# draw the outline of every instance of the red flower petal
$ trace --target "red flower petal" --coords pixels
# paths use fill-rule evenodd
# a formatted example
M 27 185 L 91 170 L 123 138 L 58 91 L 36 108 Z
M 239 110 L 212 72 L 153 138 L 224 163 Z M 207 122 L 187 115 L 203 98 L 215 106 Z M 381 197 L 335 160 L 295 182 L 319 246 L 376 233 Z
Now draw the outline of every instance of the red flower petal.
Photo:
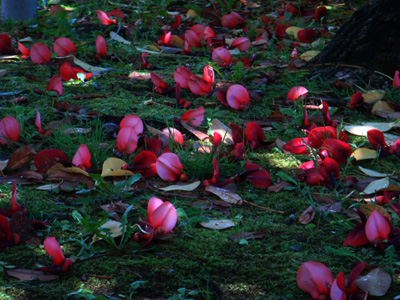
M 261 188 L 265 188 L 269 186 L 271 182 L 270 176 L 268 172 L 260 167 L 259 165 L 251 163 L 246 162 L 244 169 L 247 171 L 248 170 L 254 169 L 258 169 L 258 170 L 249 174 L 246 178 L 247 179 L 255 186 Z
M 46 173 L 48 169 L 49 169 L 54 165 L 58 163 L 62 163 L 62 164 L 68 161 L 68 159 L 66 155 L 61 151 L 57 149 L 46 149 L 37 153 L 34 158 L 34 162 L 35 166 L 41 174 L 42 173 Z
M 177 83 L 179 83 L 181 88 L 187 89 L 189 88 L 188 83 L 189 85 L 189 80 L 190 76 L 194 75 L 190 70 L 184 67 L 180 66 L 178 66 L 176 70 L 174 72 L 174 78 Z
M 203 77 L 205 81 L 211 83 L 211 84 L 215 84 L 214 80 L 214 76 L 215 77 L 213 68 L 209 65 L 205 65 L 203 69 Z
M 194 31 L 190 30 L 186 30 L 185 33 L 185 40 L 187 40 L 189 44 L 190 47 L 194 47 L 196 48 L 200 47 L 200 39 L 199 37 Z
M 98 10 L 96 12 L 99 19 L 101 23 L 101 24 L 106 25 L 115 24 L 117 23 L 116 20 L 111 20 L 104 11 Z
M 231 12 L 233 13 L 227 14 L 221 17 L 221 23 L 222 27 L 227 28 L 233 28 L 240 24 L 244 23 L 245 21 L 245 19 L 235 12 Z
M 208 38 L 213 38 L 215 35 L 214 31 L 209 27 L 207 25 L 207 27 L 201 24 L 196 24 L 190 28 L 190 30 L 195 32 L 201 40 L 205 40 Z
M 170 127 L 166 128 L 164 128 L 160 133 L 160 139 L 165 142 L 166 145 L 168 145 L 168 143 L 171 139 L 174 143 L 180 144 L 183 144 L 184 141 L 182 133 L 178 130 L 174 128 Z
M 232 108 L 237 109 L 242 109 L 246 107 L 249 103 L 249 95 L 247 89 L 241 85 L 237 84 L 235 84 L 230 87 L 227 92 L 227 97 L 226 97 L 228 105 Z
M 323 107 L 322 108 L 322 112 L 324 123 L 326 126 L 330 126 L 335 127 L 337 126 L 337 122 L 335 121 L 331 121 L 329 112 L 329 108 L 328 104 L 324 101 L 322 103 Z
M 297 34 L 298 40 L 303 43 L 309 43 L 313 41 L 316 37 L 317 35 L 315 31 L 313 29 L 309 28 L 308 29 L 304 29 L 300 30 Z
M 392 84 L 395 87 L 400 87 L 400 77 L 399 73 L 400 74 L 398 70 L 396 70 L 394 76 Z
M 380 150 L 384 151 L 387 150 L 387 146 L 385 140 L 384 134 L 380 131 L 376 129 L 372 129 L 367 132 L 367 136 L 372 148 L 379 151 Z
M 21 59 L 26 59 L 29 55 L 30 57 L 30 51 L 24 46 L 20 43 L 18 43 L 18 47 L 19 51 L 23 54 L 22 55 Z
M 70 53 L 74 53 L 76 49 L 74 44 L 69 38 L 61 37 L 54 41 L 53 47 L 54 51 L 54 52 L 58 52 L 58 53 L 57 57 L 61 57 L 66 56 Z
M 42 128 L 41 125 L 41 118 L 40 113 L 37 109 L 36 111 L 36 116 L 35 125 L 36 125 L 38 129 L 38 133 L 48 135 L 50 135 L 50 132 L 48 131 L 45 132 Z
M 208 94 L 211 92 L 212 88 L 212 87 L 211 83 L 198 76 L 194 75 L 192 75 L 189 77 L 188 86 L 189 88 L 192 93 L 199 96 L 203 96 Z
M 141 173 L 144 178 L 149 178 L 154 176 L 157 174 L 156 165 L 157 158 L 155 154 L 152 151 L 144 150 L 134 157 L 133 162 L 133 166 L 136 171 L 140 173 Z
M 123 153 L 127 155 L 129 155 L 135 151 L 137 147 L 138 139 L 138 135 L 134 128 L 130 127 L 124 127 L 119 130 L 119 132 L 117 136 L 116 147 L 117 145 L 118 152 Z
M 226 106 L 229 106 L 227 102 L 226 95 L 227 95 L 227 91 L 222 90 L 218 90 L 217 92 L 217 96 L 221 103 Z
M 163 153 L 157 160 L 156 165 L 157 173 L 162 180 L 167 181 L 174 181 L 182 174 L 183 166 L 180 161 L 178 156 L 176 154 L 172 153 Z
M 283 147 L 285 150 L 295 154 L 309 154 L 309 151 L 307 147 L 308 139 L 309 138 L 296 138 L 292 140 L 291 140 L 284 145 Z
M 194 110 L 190 110 L 186 111 L 184 115 L 181 116 L 182 120 L 187 123 L 191 122 L 193 126 L 200 126 L 204 119 L 204 113 L 205 111 L 203 107 L 202 106 Z
M 346 299 L 345 286 L 345 281 L 344 272 L 341 272 L 337 277 L 333 283 L 331 288 L 330 293 L 331 300 L 344 300 Z
M 318 299 L 318 297 L 322 296 L 326 296 L 326 300 L 330 294 L 330 287 L 332 284 L 333 280 L 331 272 L 326 266 L 321 263 L 312 261 L 308 261 L 301 265 L 297 272 L 296 280 L 298 285 L 301 290 L 305 292 L 310 294 L 314 299 Z M 322 297 L 319 299 L 323 299 Z
M 82 169 L 89 168 L 91 167 L 91 161 L 90 163 L 91 157 L 91 155 L 88 148 L 85 144 L 81 144 L 78 149 L 72 160 L 72 164 Z
M 212 58 L 213 62 L 217 63 L 219 66 L 224 67 L 228 66 L 231 62 L 231 56 L 230 52 L 226 49 L 222 47 L 217 47 L 219 48 L 214 49 L 212 53 Z
M 45 44 L 41 43 L 37 43 L 33 44 L 30 51 L 30 55 L 32 62 L 39 65 L 42 64 L 47 64 L 50 62 L 51 58 L 51 53 L 49 49 Z
M 9 140 L 17 142 L 19 139 L 20 128 L 18 122 L 14 117 L 10 116 L 5 116 L 0 122 L 0 145 L 6 145 L 10 143 Z
M 176 29 L 179 28 L 181 21 L 182 18 L 181 15 L 176 15 L 174 18 L 174 22 L 171 26 L 172 29 Z
M 366 235 L 369 241 L 375 246 L 381 246 L 383 241 L 387 240 L 388 236 L 392 229 L 392 227 L 387 218 L 384 217 L 378 210 L 374 210 L 368 219 L 366 223 L 365 228 Z
M 0 35 L 0 53 L 5 54 L 11 54 L 12 52 L 12 41 L 10 37 L 6 34 L 4 33 Z
M 322 177 L 325 183 L 335 185 L 335 181 L 337 180 L 341 177 L 339 165 L 338 164 L 334 159 L 330 158 L 325 158 L 318 166 L 318 172 Z
M 64 62 L 60 68 L 60 73 L 63 80 L 67 82 L 71 79 L 78 80 L 78 76 L 77 75 L 78 73 L 82 73 L 85 74 L 85 73 L 82 69 L 76 68 L 71 65 L 68 62 Z
M 204 180 L 203 184 L 206 186 L 217 183 L 219 179 L 219 168 L 218 163 L 216 158 L 214 156 L 213 161 L 213 166 L 214 170 L 213 177 L 209 180 Z
M 54 237 L 49 237 L 47 238 L 46 238 L 43 244 L 46 251 L 49 256 L 52 257 L 53 261 L 53 265 L 58 266 L 62 266 L 63 262 L 64 264 L 65 257 L 61 248 L 61 247 L 58 242 Z
M 218 148 L 222 141 L 222 135 L 215 131 L 213 134 L 213 153 L 215 153 L 218 149 Z
M 245 140 L 246 144 L 250 144 L 250 148 L 254 150 L 255 149 L 262 147 L 261 143 L 265 140 L 265 137 L 263 129 L 256 123 L 254 122 L 250 122 L 246 125 L 245 134 Z
M 289 91 L 287 97 L 289 104 L 293 103 L 293 101 L 297 101 L 300 99 L 298 98 L 304 99 L 306 96 L 308 92 L 309 91 L 305 88 L 301 86 L 294 86 L 296 87 L 292 87 Z
M 365 245 L 369 242 L 367 237 L 366 236 L 365 231 L 365 227 L 363 223 L 357 223 L 355 227 L 350 231 L 347 237 L 343 243 L 343 246 L 361 246 Z
M 237 47 L 240 51 L 247 51 L 250 47 L 250 40 L 246 37 L 241 37 L 237 38 L 231 43 L 230 48 L 232 48 L 232 49 Z
M 156 88 L 163 89 L 165 89 L 167 86 L 165 82 L 157 75 L 151 71 L 150 70 L 151 79 Z
M 63 88 L 61 80 L 62 79 L 61 75 L 54 75 L 50 80 L 46 88 L 48 91 L 52 91 L 57 92 L 58 96 L 61 96 L 63 92 Z
M 128 115 L 121 120 L 120 124 L 120 128 L 129 127 L 133 128 L 137 134 L 141 134 L 142 133 L 144 128 L 143 123 L 143 121 L 138 116 L 134 115 Z
M 364 101 L 364 99 L 361 92 L 356 92 L 352 97 L 350 105 L 350 109 L 352 110 L 356 109 L 356 108 L 361 106 Z
M 325 6 L 321 6 L 317 8 L 316 9 L 314 18 L 317 20 L 321 20 L 322 18 L 327 16 L 328 15 L 328 11 L 326 7 Z
M 124 13 L 120 10 L 119 9 L 115 9 L 110 11 L 107 13 L 108 18 L 109 17 L 113 16 L 116 17 L 122 21 L 123 21 L 124 17 Z
M 327 151 L 329 156 L 335 160 L 338 164 L 343 164 L 347 162 L 347 160 L 351 155 L 352 154 L 350 145 L 348 143 L 338 140 L 329 138 L 325 140 L 321 146 L 321 149 L 323 149 Z
M 96 48 L 97 54 L 98 54 L 100 58 L 107 56 L 107 47 L 106 42 L 103 36 L 99 35 L 98 35 L 96 39 Z
M 244 136 L 243 129 L 235 124 L 231 122 L 229 124 L 230 129 L 232 133 L 232 137 L 234 144 L 240 143 L 243 142 L 244 138 Z
M 338 135 L 339 135 L 339 140 L 346 142 L 347 142 L 348 138 L 346 134 L 342 131 L 339 132 L 339 134 L 337 129 L 333 127 L 329 126 L 324 126 L 326 127 L 317 127 L 311 130 L 308 137 L 308 142 L 309 146 L 315 149 L 316 149 L 320 148 L 323 143 L 325 139 L 331 138 L 333 139 L 337 139 Z

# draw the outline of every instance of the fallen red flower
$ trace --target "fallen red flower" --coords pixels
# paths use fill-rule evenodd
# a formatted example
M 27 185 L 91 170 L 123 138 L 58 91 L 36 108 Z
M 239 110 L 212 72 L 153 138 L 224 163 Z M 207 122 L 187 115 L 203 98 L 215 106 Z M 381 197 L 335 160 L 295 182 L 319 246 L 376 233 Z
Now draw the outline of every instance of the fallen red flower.
M 226 97 L 226 101 L 229 106 L 230 107 L 234 109 L 240 110 L 245 108 L 249 103 L 250 99 L 249 94 L 246 88 L 241 85 L 237 84 L 235 84 L 230 87 L 227 92 Z
M 235 12 L 231 12 L 230 14 L 227 14 L 221 17 L 221 23 L 222 27 L 227 28 L 234 28 L 239 25 L 242 25 L 245 21 L 245 19 Z
M 326 126 L 324 127 L 317 127 L 311 130 L 308 136 L 308 145 L 312 148 L 317 149 L 321 147 L 324 141 L 325 140 L 329 138 L 336 139 L 346 142 L 348 141 L 348 138 L 346 134 L 342 131 L 338 132 L 338 129 L 335 128 L 330 126 Z
M 190 76 L 194 75 L 190 70 L 184 67 L 180 66 L 178 66 L 176 70 L 174 72 L 174 78 L 177 83 L 179 83 L 181 88 L 188 89 L 189 87 L 189 80 Z
M 157 75 L 151 71 L 150 72 L 151 79 L 155 87 L 155 92 L 159 94 L 162 94 L 166 92 L 167 86 L 165 82 Z
M 203 68 L 203 77 L 205 81 L 210 83 L 211 85 L 215 85 L 215 84 L 214 80 L 215 76 L 213 68 L 209 65 L 205 65 Z
M 304 29 L 300 30 L 297 34 L 298 40 L 303 43 L 309 43 L 313 41 L 317 36 L 317 34 L 313 29 L 309 28 L 308 29 Z
M 124 17 L 124 13 L 120 10 L 119 9 L 115 9 L 113 10 L 112 10 L 108 12 L 107 11 L 107 16 L 110 17 L 116 17 L 122 21 L 123 21 Z
M 58 163 L 65 164 L 68 160 L 67 156 L 60 150 L 56 149 L 46 149 L 37 153 L 34 158 L 34 162 L 35 166 L 38 170 L 41 173 L 45 173 L 54 165 Z
M 122 127 L 124 128 L 120 128 L 117 138 L 116 145 L 119 153 L 124 153 L 125 155 L 129 155 L 135 151 L 137 147 L 138 139 L 138 134 L 135 129 L 136 128 L 130 127 Z
M 322 18 L 327 16 L 328 15 L 328 11 L 326 7 L 324 6 L 319 6 L 321 7 L 316 7 L 315 16 L 313 17 L 317 20 L 321 20 Z
M 287 96 L 288 102 L 288 104 L 291 104 L 295 102 L 293 101 L 298 101 L 304 99 L 306 96 L 308 92 L 309 91 L 305 88 L 301 86 L 295 86 L 290 89 Z
M 307 147 L 308 142 L 308 138 L 296 138 L 292 140 L 291 140 L 284 145 L 283 147 L 285 150 L 290 152 L 294 154 L 309 154 L 309 151 Z
M 133 128 L 137 134 L 141 134 L 142 133 L 144 128 L 143 121 L 138 116 L 134 115 L 128 115 L 123 118 L 119 124 L 120 128 L 129 127 Z
M 190 110 L 186 111 L 184 115 L 181 116 L 181 118 L 184 122 L 189 123 L 189 122 L 194 126 L 200 126 L 204 119 L 204 113 L 205 111 L 203 107 L 202 106 L 194 110 Z
M 219 47 L 215 49 L 214 49 L 212 53 L 212 58 L 213 62 L 217 63 L 220 67 L 226 67 L 230 66 L 231 62 L 231 55 L 229 51 L 223 47 Z
M 97 16 L 102 24 L 104 25 L 117 24 L 116 20 L 112 19 L 110 19 L 104 11 L 98 10 L 96 12 Z
M 18 43 L 18 48 L 19 50 L 22 54 L 21 58 L 22 60 L 27 59 L 30 55 L 30 51 L 24 46 L 20 43 Z
M 216 158 L 214 156 L 213 161 L 213 166 L 214 170 L 213 177 L 209 180 L 204 180 L 203 183 L 204 186 L 209 186 L 215 184 L 219 181 L 219 168 L 218 163 Z
M 364 101 L 364 97 L 363 97 L 361 92 L 356 92 L 352 97 L 349 108 L 352 110 L 354 110 L 359 107 L 363 105 L 362 104 Z
M 371 243 L 376 247 L 384 248 L 385 246 L 384 242 L 388 241 L 388 236 L 392 229 L 391 225 L 388 218 L 383 216 L 379 211 L 380 210 L 375 209 L 369 217 L 365 225 L 365 232 L 366 236 L 370 243 Z
M 370 143 L 373 149 L 374 149 L 381 152 L 383 154 L 389 154 L 389 148 L 386 144 L 384 134 L 380 131 L 376 129 L 372 129 L 367 132 L 367 136 Z
M 157 159 L 156 166 L 157 173 L 162 180 L 167 181 L 173 181 L 177 180 L 180 175 L 182 174 L 183 166 L 180 161 L 178 156 L 176 154 L 172 153 L 164 153 Z
M 255 186 L 260 188 L 264 188 L 268 187 L 271 183 L 271 181 L 269 173 L 259 165 L 248 162 L 246 162 L 244 167 L 245 171 L 244 174 L 246 179 Z
M 76 68 L 71 65 L 67 62 L 64 62 L 62 66 L 60 68 L 60 74 L 64 81 L 69 82 L 70 79 L 77 80 L 81 80 L 81 78 L 78 78 L 78 73 L 81 73 L 86 76 L 85 77 L 86 80 L 90 78 L 91 78 L 92 74 L 90 73 L 85 73 L 82 69 Z
M 168 146 L 169 144 L 169 142 L 182 145 L 184 141 L 184 139 L 182 133 L 178 130 L 174 128 L 170 127 L 166 128 L 164 128 L 160 133 L 160 138 L 163 143 L 164 147 Z
M 201 24 L 194 24 L 190 29 L 190 30 L 195 32 L 201 40 L 205 40 L 208 38 L 214 38 L 215 34 L 212 28 L 205 26 Z
M 41 118 L 40 113 L 37 109 L 36 111 L 36 116 L 35 125 L 36 125 L 38 129 L 38 133 L 43 134 L 47 136 L 49 136 L 51 134 L 50 131 L 44 131 L 41 126 Z
M 237 48 L 241 51 L 243 52 L 248 50 L 250 47 L 250 40 L 246 37 L 238 37 L 240 38 L 236 38 L 230 45 L 229 48 L 232 49 Z
M 179 28 L 181 21 L 182 18 L 181 15 L 176 15 L 174 18 L 174 22 L 171 26 L 172 29 L 176 29 Z
M 211 92 L 212 88 L 212 84 L 204 79 L 200 77 L 195 75 L 191 75 L 189 78 L 188 82 L 188 86 L 191 92 L 196 95 L 201 96 L 207 95 Z
M 7 210 L 0 209 L 0 215 L 4 215 L 5 216 L 10 217 L 16 212 L 20 209 L 20 205 L 18 205 L 17 200 L 17 187 L 15 182 L 13 182 L 12 185 L 12 195 L 10 199 L 11 208 Z
M 41 43 L 37 43 L 33 44 L 30 51 L 30 55 L 32 62 L 38 65 L 43 64 L 47 64 L 50 62 L 51 58 L 51 53 L 49 49 L 45 44 Z
M 394 76 L 393 81 L 392 83 L 393 87 L 400 87 L 400 74 L 398 70 L 396 70 Z
M 330 299 L 333 300 L 344 300 L 346 299 L 345 284 L 345 279 L 344 272 L 340 272 L 332 284 L 330 291 Z
M 39 268 L 40 270 L 51 273 L 62 273 L 67 271 L 71 269 L 73 264 L 72 260 L 68 259 L 65 259 L 65 257 L 60 245 L 59 244 L 57 240 L 53 237 L 50 237 L 46 238 L 43 244 L 47 254 L 51 257 L 53 261 L 53 265 L 48 267 L 43 267 Z
M 249 122 L 246 126 L 245 133 L 245 143 L 251 146 L 249 147 L 253 150 L 262 147 L 262 143 L 265 139 L 264 131 L 263 130 L 257 123 L 253 122 Z
M 329 156 L 330 157 L 334 159 L 338 164 L 342 164 L 347 163 L 347 160 L 351 155 L 352 154 L 350 145 L 348 143 L 338 140 L 330 138 L 327 139 L 326 138 L 320 148 L 327 151 Z M 320 156 L 323 157 L 321 150 L 320 152 Z
M 97 53 L 95 57 L 98 59 L 100 59 L 106 56 L 107 56 L 107 45 L 105 40 L 103 36 L 102 35 L 98 35 L 96 39 L 96 49 Z
M 143 52 L 141 56 L 141 68 L 142 70 L 146 69 L 150 69 L 152 68 L 152 64 L 151 63 L 147 63 L 145 59 L 145 58 L 148 54 L 147 52 Z
M 53 91 L 57 93 L 59 97 L 60 96 L 61 96 L 63 92 L 63 88 L 61 80 L 62 79 L 61 75 L 54 75 L 50 80 L 46 88 L 49 91 Z
M 240 143 L 244 141 L 244 133 L 242 128 L 232 122 L 231 122 L 227 125 L 229 125 L 232 135 L 233 143 L 236 144 Z
M 74 43 L 68 38 L 62 37 L 55 40 L 53 46 L 54 52 L 58 52 L 57 57 L 62 57 L 66 56 L 71 53 L 74 53 L 76 50 Z
M 190 30 L 186 30 L 185 33 L 185 39 L 188 43 L 190 47 L 194 47 L 197 48 L 201 45 L 199 36 L 194 31 Z
M 91 161 L 90 163 L 91 157 L 91 155 L 87 146 L 88 145 L 82 144 L 81 144 L 78 149 L 72 160 L 72 164 L 84 170 L 90 168 L 91 166 Z
M 0 53 L 3 54 L 11 54 L 13 53 L 12 46 L 12 41 L 10 37 L 6 34 L 4 33 L 0 35 Z
M 153 152 L 146 150 L 144 150 L 134 157 L 133 162 L 133 171 L 136 172 L 141 173 L 144 178 L 149 178 L 154 176 L 157 174 L 156 165 L 157 158 L 155 154 Z
M 18 142 L 19 138 L 20 128 L 18 122 L 14 117 L 10 116 L 5 116 L 0 122 L 0 145 L 13 145 L 12 141 Z
M 331 121 L 329 112 L 329 108 L 328 104 L 324 101 L 322 103 L 322 113 L 325 127 L 326 126 L 331 126 L 336 128 L 337 126 L 337 122 L 335 121 Z
M 330 287 L 332 286 L 333 280 L 331 271 L 323 264 L 318 262 L 311 261 L 307 261 L 300 266 L 297 272 L 296 279 L 298 285 L 301 290 L 305 292 L 310 294 L 314 299 L 329 299 L 330 293 Z

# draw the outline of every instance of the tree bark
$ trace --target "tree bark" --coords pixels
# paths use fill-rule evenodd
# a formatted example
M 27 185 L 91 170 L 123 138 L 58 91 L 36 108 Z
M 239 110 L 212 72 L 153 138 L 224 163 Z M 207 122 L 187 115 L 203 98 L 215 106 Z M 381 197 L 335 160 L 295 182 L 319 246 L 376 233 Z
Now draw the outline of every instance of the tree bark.
M 342 26 L 330 43 L 326 47 L 311 63 L 314 64 L 322 64 L 331 63 L 355 65 L 385 73 L 390 76 L 393 76 L 395 71 L 400 69 L 400 0 L 379 0 L 374 3 L 366 6 L 356 12 L 349 22 Z
M 1 20 L 5 20 L 10 18 L 16 20 L 23 20 L 32 19 L 36 18 L 37 12 L 37 0 L 1 0 Z

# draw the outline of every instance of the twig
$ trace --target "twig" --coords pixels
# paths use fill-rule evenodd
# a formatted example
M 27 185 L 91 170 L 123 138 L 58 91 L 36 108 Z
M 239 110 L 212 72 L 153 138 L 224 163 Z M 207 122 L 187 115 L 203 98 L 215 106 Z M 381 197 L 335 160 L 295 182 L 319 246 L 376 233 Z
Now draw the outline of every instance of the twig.
M 265 207 L 252 203 L 246 200 L 243 200 L 243 202 L 250 205 L 258 208 L 264 210 L 280 214 L 284 214 L 285 213 L 284 211 L 280 211 Z
M 389 170 L 393 173 L 399 173 L 399 172 L 387 166 L 380 161 L 379 162 L 380 164 Z

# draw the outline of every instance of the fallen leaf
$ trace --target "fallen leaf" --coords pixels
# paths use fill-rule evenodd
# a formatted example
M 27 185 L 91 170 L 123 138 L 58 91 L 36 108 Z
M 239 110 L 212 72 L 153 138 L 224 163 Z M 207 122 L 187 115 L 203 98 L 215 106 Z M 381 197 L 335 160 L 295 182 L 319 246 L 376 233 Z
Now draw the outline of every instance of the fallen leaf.
M 268 187 L 268 192 L 273 192 L 277 193 L 282 191 L 283 190 L 287 187 L 292 186 L 290 183 L 282 180 L 280 182 Z
M 234 234 L 228 238 L 232 241 L 239 241 L 245 239 L 243 240 L 257 239 L 261 239 L 267 234 L 264 232 L 242 232 L 238 235 L 239 234 Z
M 313 219 L 315 215 L 315 211 L 313 207 L 310 205 L 300 216 L 298 222 L 301 224 L 306 225 L 310 223 Z
M 394 109 L 390 107 L 388 103 L 384 101 L 379 101 L 375 103 L 371 111 L 374 114 L 376 114 L 377 111 L 383 111 L 392 112 L 396 111 Z
M 63 131 L 64 134 L 83 134 L 91 132 L 91 128 L 68 128 Z
M 358 148 L 352 153 L 351 157 L 353 157 L 358 161 L 363 160 L 374 159 L 378 156 L 378 152 L 375 150 L 370 149 L 366 148 Z
M 224 143 L 229 144 L 233 144 L 233 140 L 232 133 L 229 127 L 228 127 L 220 121 L 217 119 L 215 118 L 212 120 L 211 129 L 212 134 L 214 134 L 214 132 L 218 132 L 224 140 Z
M 367 133 L 369 130 L 376 129 L 382 132 L 384 132 L 388 131 L 393 128 L 394 124 L 393 122 L 391 123 L 365 123 L 362 125 L 354 125 L 344 126 L 344 129 L 348 132 L 354 135 L 363 136 L 367 136 Z
M 372 177 L 386 177 L 392 175 L 387 173 L 382 173 L 372 170 L 365 168 L 361 166 L 359 166 L 359 169 L 365 174 Z
M 287 33 L 285 34 L 292 35 L 295 40 L 298 40 L 298 32 L 304 29 L 299 27 L 293 26 L 289 27 L 288 27 L 285 32 Z
M 354 284 L 362 290 L 372 296 L 384 296 L 390 287 L 392 279 L 388 273 L 382 269 L 378 267 L 378 268 L 374 269 L 364 276 L 355 280 Z
M 56 183 L 58 184 L 50 184 L 39 186 L 36 188 L 37 190 L 48 191 L 54 191 L 59 187 L 61 183 Z
M 43 175 L 37 172 L 33 171 L 22 171 L 6 176 L 0 176 L 0 183 L 10 182 L 15 181 L 16 183 L 23 184 L 31 184 L 36 183 L 43 180 Z
M 310 61 L 311 60 L 315 57 L 320 53 L 320 51 L 310 50 L 305 52 L 299 56 L 300 58 L 306 61 Z
M 118 158 L 110 157 L 104 161 L 102 168 L 102 172 L 101 175 L 102 177 L 119 176 L 132 176 L 134 173 L 128 170 L 123 170 L 121 169 L 123 165 L 127 164 L 126 162 Z
M 361 204 L 360 206 L 360 210 L 367 216 L 370 216 L 374 210 L 378 210 L 383 216 L 387 216 L 390 217 L 390 214 L 381 206 L 374 203 L 369 203 L 365 204 Z
M 114 238 L 122 235 L 122 231 L 121 222 L 119 222 L 112 220 L 108 220 L 107 222 L 102 225 L 98 228 L 102 234 L 107 235 L 107 233 L 102 229 L 108 229 L 112 237 Z
M 237 194 L 232 192 L 225 189 L 220 188 L 211 186 L 207 186 L 206 185 L 205 190 L 217 196 L 224 201 L 228 202 L 229 203 L 240 205 L 242 205 L 243 201 L 241 197 Z
M 198 181 L 196 181 L 190 184 L 180 185 L 172 185 L 164 188 L 160 188 L 160 190 L 165 191 L 173 191 L 177 190 L 184 191 L 192 191 L 196 189 L 200 184 L 202 182 Z
M 199 140 L 204 141 L 209 141 L 209 135 L 198 130 L 189 125 L 185 122 L 181 122 L 181 125 L 190 132 L 198 138 Z
M 21 168 L 27 163 L 33 159 L 33 158 L 36 154 L 36 152 L 32 146 L 28 145 L 19 148 L 13 153 L 9 159 L 7 166 L 10 170 L 16 170 Z
M 362 94 L 363 98 L 364 98 L 364 102 L 369 104 L 380 100 L 383 99 L 386 93 L 384 90 L 373 90 Z
M 59 274 L 50 274 L 39 270 L 19 269 L 8 269 L 7 272 L 8 275 L 17 278 L 21 280 L 25 280 L 30 281 L 30 280 L 49 281 L 54 280 L 59 278 Z
M 389 187 L 390 183 L 389 178 L 387 177 L 385 178 L 371 182 L 360 194 L 372 194 L 382 190 L 388 187 Z
M 125 39 L 121 36 L 115 32 L 113 31 L 111 31 L 110 34 L 111 39 L 130 46 L 131 42 Z
M 211 220 L 207 222 L 201 222 L 200 225 L 206 228 L 210 229 L 223 230 L 235 226 L 235 222 L 226 219 L 222 219 L 220 220 Z

